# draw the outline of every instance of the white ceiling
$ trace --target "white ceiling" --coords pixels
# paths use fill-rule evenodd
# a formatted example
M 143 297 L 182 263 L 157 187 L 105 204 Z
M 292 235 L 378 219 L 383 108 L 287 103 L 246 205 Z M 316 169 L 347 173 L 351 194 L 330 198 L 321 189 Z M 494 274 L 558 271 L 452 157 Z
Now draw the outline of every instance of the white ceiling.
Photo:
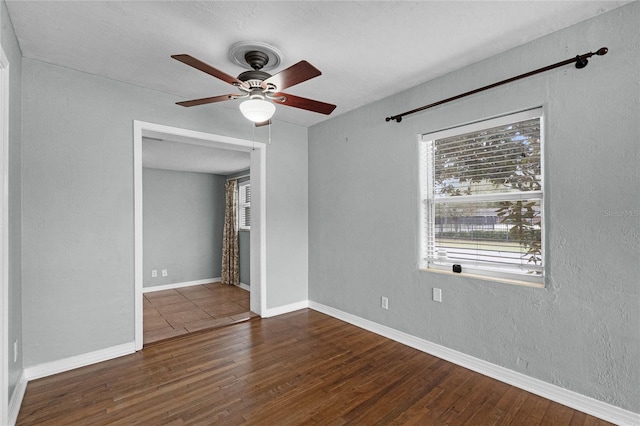
M 142 137 L 142 159 L 143 167 L 179 171 L 185 171 L 223 175 L 229 175 L 241 171 L 249 169 L 250 165 L 250 154 L 246 152 L 212 147 L 186 142 L 181 142 L 162 139 Z
M 337 108 L 332 115 L 340 114 L 398 92 L 622 5 L 630 1 L 261 1 L 8 1 L 7 6 L 24 56 L 54 64 L 175 95 L 175 101 L 234 93 L 232 86 L 170 58 L 172 54 L 187 53 L 234 76 L 244 70 L 228 58 L 228 49 L 237 41 L 252 40 L 269 43 L 281 50 L 284 56 L 282 64 L 272 74 L 304 59 L 321 70 L 324 75 L 287 89 L 289 93 L 336 104 Z M 328 118 L 324 115 L 279 105 L 274 119 L 309 126 Z M 237 100 L 193 108 L 237 108 Z
M 256 41 L 272 44 L 283 53 L 282 64 L 272 74 L 304 59 L 321 70 L 323 75 L 287 89 L 291 94 L 336 104 L 335 116 L 396 93 L 630 2 L 624 1 L 259 1 L 7 1 L 7 6 L 24 57 L 38 60 L 175 95 L 175 101 L 235 93 L 232 86 L 170 58 L 172 54 L 187 53 L 231 75 L 238 75 L 244 69 L 229 60 L 228 50 L 235 42 Z M 308 126 L 324 121 L 328 116 L 279 105 L 273 119 Z M 217 108 L 237 108 L 239 100 L 191 108 L 208 108 L 213 114 Z M 594 51 L 602 46 L 590 46 Z

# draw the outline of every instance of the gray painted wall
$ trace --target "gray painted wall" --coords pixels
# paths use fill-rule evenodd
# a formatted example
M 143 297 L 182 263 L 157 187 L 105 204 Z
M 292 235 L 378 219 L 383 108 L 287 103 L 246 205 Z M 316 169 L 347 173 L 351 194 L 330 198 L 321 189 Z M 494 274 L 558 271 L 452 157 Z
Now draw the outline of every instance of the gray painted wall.
M 216 105 L 188 108 L 176 106 L 177 97 L 23 58 L 23 183 L 22 204 L 23 236 L 23 302 L 24 363 L 27 367 L 134 341 L 133 128 L 134 119 L 251 140 L 255 131 L 256 141 L 267 142 L 268 128 L 255 129 L 237 110 Z M 266 218 L 267 307 L 275 307 L 307 299 L 308 270 L 307 183 L 307 128 L 276 121 L 266 155 Z
M 239 278 L 241 283 L 245 284 L 250 286 L 250 230 L 240 230 L 238 238 L 239 260 Z
M 308 184 L 308 144 L 295 142 L 283 143 L 289 130 L 282 126 L 272 126 L 272 142 L 269 146 L 266 161 L 266 167 L 269 178 L 266 189 L 267 221 L 267 243 L 275 239 L 282 241 L 277 248 L 277 256 L 268 247 L 267 278 L 269 287 L 267 295 L 267 309 L 308 300 L 309 244 L 308 225 L 309 221 Z M 307 229 L 307 233 L 297 232 L 301 229 Z M 303 129 L 307 138 L 307 128 Z
M 8 273 L 9 277 L 8 286 L 9 300 L 8 344 L 9 350 L 8 381 L 9 385 L 8 394 L 11 399 L 23 364 L 22 353 L 22 275 L 21 266 L 22 260 L 21 253 L 22 245 L 21 230 L 22 226 L 21 215 L 21 84 L 22 78 L 21 74 L 22 54 L 16 39 L 12 24 L 9 18 L 5 2 L 1 1 L 0 6 L 1 32 L 0 37 L 3 49 L 9 62 L 9 76 L 10 80 L 9 95 L 9 151 L 8 155 L 9 173 L 8 189 L 9 193 L 9 222 Z M 18 361 L 13 363 L 13 343 L 18 341 Z
M 606 212 L 640 209 L 639 168 L 640 161 L 639 54 L 640 2 L 634 3 L 475 64 L 386 99 L 316 125 L 309 130 L 309 295 L 312 300 L 635 412 L 640 412 L 640 307 L 639 216 L 615 217 Z M 418 236 L 418 166 L 417 135 L 542 104 L 546 118 L 546 186 L 545 190 L 547 279 L 545 289 L 533 289 L 417 270 Z M 592 58 L 588 67 L 580 71 L 571 66 L 526 79 L 404 118 L 401 123 L 387 122 L 383 118 L 581 54 L 604 46 L 610 49 L 608 56 Z M 432 287 L 442 288 L 443 303 L 431 302 Z M 380 309 L 380 296 L 389 296 L 389 310 Z
M 220 277 L 225 206 L 225 177 L 211 174 L 163 170 L 143 168 L 143 253 L 144 287 L 192 281 Z M 161 269 L 167 269 L 168 277 L 162 277 Z M 159 276 L 152 278 L 151 270 L 157 270 Z

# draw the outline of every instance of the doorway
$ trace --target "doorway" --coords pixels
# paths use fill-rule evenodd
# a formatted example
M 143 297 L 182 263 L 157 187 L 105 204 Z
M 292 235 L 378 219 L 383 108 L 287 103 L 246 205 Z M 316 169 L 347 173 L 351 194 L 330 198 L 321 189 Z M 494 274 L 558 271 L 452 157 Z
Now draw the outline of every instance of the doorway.
M 167 139 L 182 143 L 250 153 L 250 160 L 252 196 L 252 229 L 250 237 L 250 273 L 251 277 L 250 310 L 259 316 L 266 312 L 266 252 L 265 248 L 266 224 L 265 206 L 266 184 L 266 145 L 262 143 L 151 123 L 135 120 L 134 125 L 134 187 L 135 279 L 135 346 L 137 351 L 143 348 L 143 302 L 144 298 L 143 287 L 143 245 L 142 232 L 143 228 L 142 175 L 142 138 Z

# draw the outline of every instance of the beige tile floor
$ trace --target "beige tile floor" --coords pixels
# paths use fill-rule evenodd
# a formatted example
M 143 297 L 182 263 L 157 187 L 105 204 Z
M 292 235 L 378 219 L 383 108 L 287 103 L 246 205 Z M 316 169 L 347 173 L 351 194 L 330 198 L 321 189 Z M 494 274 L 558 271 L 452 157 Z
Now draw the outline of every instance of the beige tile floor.
M 224 284 L 219 282 L 187 287 L 176 289 L 144 293 L 144 317 L 143 326 L 144 344 L 150 343 L 204 329 L 218 327 L 245 320 L 250 319 L 249 302 L 250 293 L 238 287 Z

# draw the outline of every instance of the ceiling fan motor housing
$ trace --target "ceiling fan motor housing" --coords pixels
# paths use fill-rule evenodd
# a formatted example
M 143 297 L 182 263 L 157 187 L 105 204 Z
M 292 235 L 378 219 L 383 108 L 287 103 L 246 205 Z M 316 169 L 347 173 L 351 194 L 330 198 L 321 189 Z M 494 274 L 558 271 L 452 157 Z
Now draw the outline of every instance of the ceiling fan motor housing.
M 260 51 L 251 50 L 245 54 L 245 61 L 253 68 L 253 70 L 242 72 L 237 79 L 248 84 L 251 89 L 261 87 L 261 83 L 265 80 L 271 77 L 271 75 L 261 70 L 269 62 L 269 58 L 267 54 Z
M 252 87 L 258 87 L 262 81 L 267 79 L 272 76 L 265 72 L 257 70 L 252 71 L 246 71 L 242 73 L 238 76 L 238 80 L 248 83 Z
M 259 70 L 268 64 L 269 60 L 269 56 L 267 54 L 260 51 L 248 51 L 244 57 L 247 63 L 255 70 Z

